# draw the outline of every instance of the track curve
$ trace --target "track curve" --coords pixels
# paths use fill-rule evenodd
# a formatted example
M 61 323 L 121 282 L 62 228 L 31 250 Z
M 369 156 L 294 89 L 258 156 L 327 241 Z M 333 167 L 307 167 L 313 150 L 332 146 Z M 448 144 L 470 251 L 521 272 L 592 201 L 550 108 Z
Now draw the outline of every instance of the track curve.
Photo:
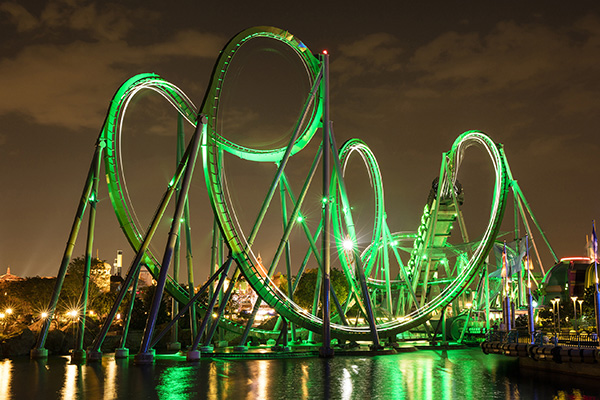
M 228 194 L 222 168 L 222 151 L 250 162 L 274 162 L 284 174 L 286 168 L 280 162 L 304 149 L 322 124 L 322 98 L 317 95 L 305 105 L 306 112 L 297 125 L 297 136 L 288 148 L 278 148 L 263 150 L 246 147 L 228 140 L 216 131 L 222 90 L 230 64 L 239 48 L 254 38 L 268 38 L 285 44 L 293 50 L 306 70 L 309 82 L 317 92 L 322 76 L 320 62 L 301 41 L 287 31 L 270 27 L 255 27 L 239 33 L 225 46 L 215 65 L 210 83 L 199 112 L 183 91 L 155 74 L 140 74 L 125 82 L 113 97 L 100 138 L 106 144 L 105 165 L 110 198 L 118 220 L 132 248 L 137 251 L 142 241 L 142 229 L 136 222 L 126 189 L 125 178 L 120 170 L 120 157 L 118 143 L 127 106 L 135 95 L 142 90 L 153 90 L 169 101 L 188 122 L 195 125 L 199 113 L 208 116 L 208 132 L 202 139 L 203 170 L 212 207 L 226 243 L 246 278 L 260 297 L 287 320 L 318 333 L 322 328 L 322 319 L 301 307 L 277 287 L 265 272 L 251 247 L 258 230 L 247 235 L 235 221 L 235 212 Z M 382 317 L 377 319 L 377 328 L 381 337 L 389 337 L 424 323 L 436 310 L 447 305 L 471 283 L 484 259 L 492 247 L 504 212 L 508 182 L 505 160 L 495 143 L 484 132 L 468 131 L 458 137 L 445 157 L 446 165 L 439 178 L 440 185 L 439 198 L 451 198 L 456 182 L 456 178 L 465 149 L 474 144 L 482 146 L 487 152 L 495 171 L 493 188 L 494 194 L 490 208 L 490 218 L 481 241 L 457 274 L 443 288 L 440 293 L 396 318 Z M 383 181 L 375 156 L 365 143 L 356 138 L 343 145 L 339 152 L 340 164 L 344 166 L 352 153 L 360 154 L 364 159 L 373 183 L 376 208 L 371 250 L 363 252 L 362 256 L 368 278 L 374 267 L 377 249 L 392 251 L 399 236 L 391 234 L 385 220 Z M 336 247 L 341 260 L 345 260 L 344 238 L 356 240 L 352 225 L 351 208 L 344 196 L 339 196 L 343 176 L 336 176 L 332 187 L 333 199 L 333 219 Z M 432 210 L 426 208 L 423 226 L 414 240 L 412 255 L 405 272 L 394 281 L 394 288 L 416 288 L 420 283 L 419 259 L 428 251 L 426 242 L 421 238 L 427 237 L 427 222 Z M 369 340 L 371 334 L 369 326 L 331 323 L 332 337 Z M 187 302 L 188 293 L 170 278 L 165 289 L 180 302 Z M 144 262 L 155 276 L 160 267 L 156 257 L 149 251 Z M 355 286 L 351 264 L 341 261 L 350 287 Z M 240 325 L 224 320 L 220 322 L 230 330 L 241 331 Z M 296 224 L 297 212 L 290 217 L 290 230 Z M 264 200 L 268 208 L 272 194 L 267 193 Z M 392 284 L 385 289 L 391 294 Z

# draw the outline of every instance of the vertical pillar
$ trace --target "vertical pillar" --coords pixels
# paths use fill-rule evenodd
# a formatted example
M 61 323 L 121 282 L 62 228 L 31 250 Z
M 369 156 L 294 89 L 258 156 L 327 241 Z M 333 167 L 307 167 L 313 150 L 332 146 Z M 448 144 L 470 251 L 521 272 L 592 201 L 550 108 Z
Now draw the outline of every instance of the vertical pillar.
M 331 179 L 330 164 L 330 136 L 329 132 L 330 128 L 329 103 L 329 56 L 325 50 L 321 56 L 323 72 L 322 89 L 323 105 L 324 103 L 322 122 L 323 120 L 323 224 L 322 249 L 323 270 L 322 285 L 323 320 L 322 345 L 320 352 L 320 357 L 332 357 L 334 352 L 331 346 L 330 317 L 330 229 L 330 183 Z
M 595 281 L 595 292 L 594 296 L 596 328 L 596 334 L 598 338 L 600 345 L 600 302 L 599 281 L 597 261 L 598 257 L 598 251 L 597 238 L 595 230 L 595 221 L 593 221 L 592 235 L 594 255 Z
M 92 189 L 88 203 L 90 204 L 87 240 L 83 281 L 83 287 L 79 303 L 77 312 L 80 313 L 79 320 L 78 333 L 71 358 L 72 363 L 83 362 L 86 358 L 86 353 L 83 348 L 84 344 L 85 326 L 88 300 L 89 284 L 92 258 L 95 223 L 98 186 L 101 162 L 99 157 L 95 157 L 93 182 Z
M 595 308 L 596 330 L 596 334 L 598 338 L 597 340 L 600 340 L 600 295 L 599 288 L 598 279 L 596 276 L 595 291 L 594 298 Z
M 177 137 L 176 160 L 176 165 L 178 165 L 183 157 L 185 137 L 184 139 L 183 119 L 182 115 L 178 113 L 177 124 Z M 173 264 L 173 278 L 175 283 L 179 284 L 180 255 L 181 243 L 181 228 L 180 226 L 175 245 Z M 179 325 L 177 319 L 171 329 L 171 334 L 170 341 L 167 345 L 167 349 L 171 351 L 179 351 L 181 348 L 181 344 L 179 341 Z M 173 317 L 179 313 L 179 304 L 172 296 L 171 301 L 171 317 Z M 178 185 L 178 191 L 176 197 L 176 202 L 180 195 L 181 185 Z M 187 205 L 187 195 L 183 200 Z M 188 221 L 184 221 L 185 224 Z
M 534 335 L 535 331 L 534 320 L 533 301 L 531 289 L 530 264 L 529 251 L 528 240 L 528 236 L 525 237 L 526 243 L 526 255 L 525 272 L 527 275 L 527 288 L 528 310 L 528 322 L 530 342 L 532 345 L 534 342 Z
M 488 264 L 486 261 L 484 264 L 484 276 L 485 282 L 484 280 L 485 290 L 485 312 L 486 328 L 486 332 L 489 332 L 490 328 L 490 302 L 489 281 Z
M 446 346 L 448 344 L 447 339 L 447 320 L 446 311 L 448 306 L 445 306 L 442 310 L 441 320 L 442 326 L 442 346 Z

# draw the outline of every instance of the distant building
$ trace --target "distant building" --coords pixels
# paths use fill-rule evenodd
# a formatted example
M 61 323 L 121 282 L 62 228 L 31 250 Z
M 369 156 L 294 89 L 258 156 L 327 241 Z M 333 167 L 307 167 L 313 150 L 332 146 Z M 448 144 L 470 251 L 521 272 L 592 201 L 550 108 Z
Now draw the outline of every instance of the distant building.
M 149 271 L 148 271 L 146 266 L 144 265 L 140 270 L 140 271 L 138 279 L 138 288 L 142 288 L 152 286 L 156 284 L 156 283 L 153 277 Z
M 112 267 L 109 263 L 103 262 L 99 262 L 93 269 L 91 273 L 91 278 L 101 291 L 105 293 L 111 291 L 111 273 Z
M 24 278 L 11 274 L 10 269 L 10 267 L 7 268 L 7 273 L 3 275 L 0 275 L 0 282 L 23 281 L 25 279 Z
M 559 297 L 564 300 L 576 296 L 582 299 L 586 288 L 593 285 L 595 281 L 595 265 L 593 260 L 588 257 L 571 257 L 569 258 L 563 258 L 546 273 L 542 285 L 545 289 L 545 293 L 540 300 L 540 304 L 546 305 L 550 304 L 550 300 Z

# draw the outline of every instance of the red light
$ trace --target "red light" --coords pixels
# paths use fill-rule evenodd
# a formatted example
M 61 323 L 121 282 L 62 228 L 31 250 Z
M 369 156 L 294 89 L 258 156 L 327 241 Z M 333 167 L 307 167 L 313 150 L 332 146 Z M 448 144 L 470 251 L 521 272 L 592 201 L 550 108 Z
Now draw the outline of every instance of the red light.
M 328 51 L 327 50 L 323 50 L 323 54 L 326 55 L 328 54 Z
M 571 261 L 582 261 L 591 262 L 592 260 L 591 258 L 587 257 L 566 257 L 560 259 L 560 262 Z

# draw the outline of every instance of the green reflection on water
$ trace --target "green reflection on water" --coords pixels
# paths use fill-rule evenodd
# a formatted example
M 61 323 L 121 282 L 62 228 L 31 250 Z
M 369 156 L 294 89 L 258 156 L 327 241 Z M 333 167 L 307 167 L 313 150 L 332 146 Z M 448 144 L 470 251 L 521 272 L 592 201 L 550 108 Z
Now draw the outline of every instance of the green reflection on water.
M 160 377 L 159 383 L 156 387 L 157 395 L 158 393 L 160 399 L 171 400 L 177 400 L 197 398 L 197 393 L 194 389 L 193 383 L 195 382 L 196 367 L 191 365 L 182 364 L 168 367 L 163 370 Z
M 43 398 L 98 399 L 226 399 L 321 399 L 433 399 L 453 400 L 494 399 L 555 399 L 571 398 L 600 399 L 600 390 L 596 381 L 557 374 L 529 373 L 525 370 L 519 371 L 517 359 L 499 356 L 485 356 L 477 349 L 447 351 L 424 351 L 386 356 L 368 357 L 340 356 L 325 360 L 317 358 L 257 360 L 204 360 L 194 364 L 172 359 L 157 359 L 153 365 L 135 367 L 130 359 L 117 361 L 107 356 L 101 364 L 69 365 L 67 358 L 51 357 L 45 362 L 36 362 L 26 359 L 0 360 L 0 400 Z

